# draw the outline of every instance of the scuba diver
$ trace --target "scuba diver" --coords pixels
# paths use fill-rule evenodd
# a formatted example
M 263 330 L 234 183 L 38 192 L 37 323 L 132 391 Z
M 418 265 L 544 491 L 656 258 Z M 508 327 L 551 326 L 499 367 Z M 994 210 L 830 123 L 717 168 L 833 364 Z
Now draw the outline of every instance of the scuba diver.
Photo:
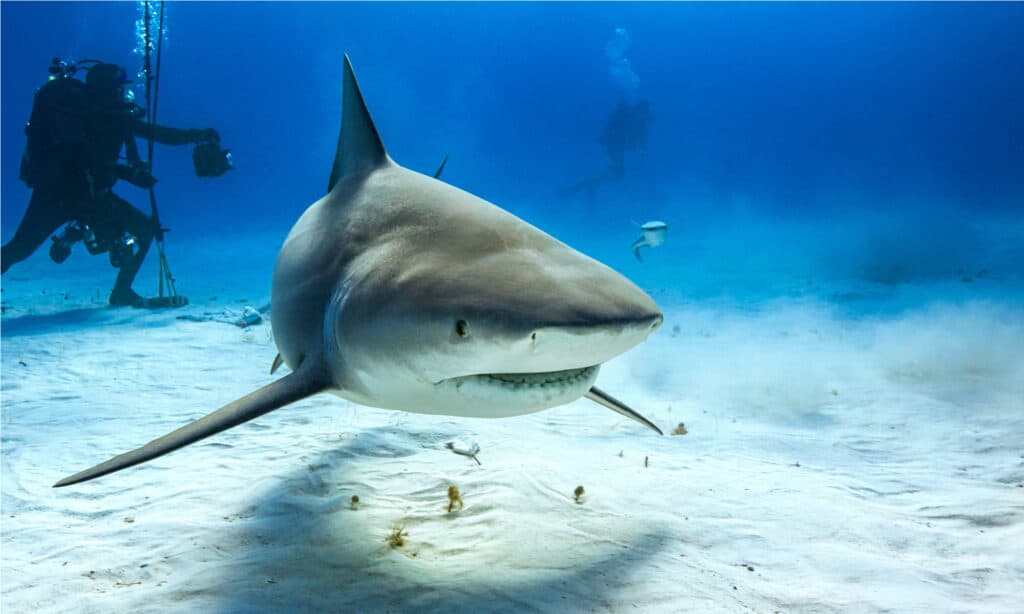
M 585 191 L 589 202 L 593 203 L 596 199 L 597 190 L 603 183 L 621 180 L 625 174 L 625 152 L 647 147 L 647 125 L 654 120 L 649 114 L 649 102 L 644 100 L 634 104 L 622 101 L 609 117 L 599 141 L 605 148 L 608 158 L 608 167 L 598 175 L 587 178 L 560 191 L 558 196 L 566 197 Z
M 140 156 L 135 138 L 151 138 L 156 142 L 173 146 L 189 144 L 219 150 L 219 136 L 215 129 L 178 129 L 146 123 L 144 109 L 133 102 L 124 68 L 94 59 L 71 63 L 55 58 L 50 68 L 51 79 L 36 92 L 29 123 L 25 127 L 27 142 L 21 163 L 20 178 L 33 190 L 27 210 L 11 241 L 1 247 L 0 264 L 3 273 L 30 256 L 54 231 L 67 224 L 61 233 L 51 237 L 50 256 L 58 265 L 69 257 L 72 245 L 81 240 L 92 255 L 108 252 L 112 266 L 120 270 L 108 300 L 111 305 L 143 306 L 145 299 L 130 288 L 155 236 L 161 231 L 153 217 L 141 211 L 111 190 L 119 179 L 148 190 L 157 182 Z M 223 149 L 222 165 L 211 176 L 230 170 L 230 155 Z M 84 83 L 73 75 L 89 63 Z M 124 147 L 124 164 L 119 158 Z

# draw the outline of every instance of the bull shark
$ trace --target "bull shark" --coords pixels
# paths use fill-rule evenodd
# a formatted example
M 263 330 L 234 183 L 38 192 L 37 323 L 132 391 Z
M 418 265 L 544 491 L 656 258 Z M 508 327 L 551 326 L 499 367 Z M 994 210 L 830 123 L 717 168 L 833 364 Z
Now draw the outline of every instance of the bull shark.
M 362 405 L 428 414 L 498 418 L 540 411 L 586 397 L 662 433 L 652 422 L 594 385 L 601 364 L 644 341 L 664 320 L 654 301 L 631 281 L 497 206 L 439 180 L 402 167 L 389 157 L 362 97 L 348 55 L 344 56 L 343 107 L 339 140 L 326 195 L 309 207 L 291 229 L 278 255 L 272 279 L 271 326 L 279 354 L 273 369 L 283 362 L 292 372 L 208 415 L 138 448 L 56 482 L 56 488 L 87 481 L 155 458 L 315 394 L 327 391 Z

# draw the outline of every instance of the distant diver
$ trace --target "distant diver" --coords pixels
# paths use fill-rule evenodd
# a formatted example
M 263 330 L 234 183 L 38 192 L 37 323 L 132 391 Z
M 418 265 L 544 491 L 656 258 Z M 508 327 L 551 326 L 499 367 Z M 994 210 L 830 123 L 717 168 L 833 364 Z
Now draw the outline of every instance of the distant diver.
M 668 226 L 665 222 L 657 221 L 651 221 L 641 225 L 642 236 L 633 242 L 631 248 L 638 261 L 643 262 L 639 250 L 642 246 L 651 248 L 659 246 L 664 242 L 667 232 Z
M 156 142 L 169 145 L 198 144 L 194 157 L 197 171 L 216 176 L 231 166 L 228 153 L 218 148 L 219 136 L 215 129 L 184 130 L 146 123 L 144 109 L 133 102 L 133 94 L 125 86 L 131 83 L 122 67 L 96 60 L 84 60 L 74 63 L 54 58 L 49 79 L 35 94 L 29 123 L 25 127 L 27 141 L 18 176 L 33 190 L 26 212 L 11 241 L 1 247 L 2 273 L 29 257 L 51 234 L 50 258 L 59 265 L 69 257 L 73 244 L 82 240 L 91 255 L 109 252 L 110 263 L 120 270 L 108 300 L 111 305 L 142 306 L 145 299 L 130 288 L 156 234 L 160 231 L 154 219 L 111 191 L 119 178 L 146 190 L 157 182 L 140 156 L 136 139 L 151 137 Z M 213 168 L 209 159 L 211 150 L 221 151 L 220 168 Z M 75 78 L 75 73 L 89 65 L 84 81 Z M 123 146 L 126 164 L 118 161 Z M 64 224 L 68 224 L 59 234 L 53 235 Z
M 640 148 L 647 150 L 648 124 L 654 121 L 649 112 L 649 101 L 643 100 L 634 104 L 623 102 L 612 112 L 607 121 L 603 132 L 598 142 L 605 147 L 608 158 L 608 167 L 596 176 L 588 177 L 577 183 L 569 186 L 559 192 L 559 197 L 568 197 L 584 192 L 589 203 L 595 203 L 598 188 L 604 183 L 622 180 L 625 174 L 625 153 Z

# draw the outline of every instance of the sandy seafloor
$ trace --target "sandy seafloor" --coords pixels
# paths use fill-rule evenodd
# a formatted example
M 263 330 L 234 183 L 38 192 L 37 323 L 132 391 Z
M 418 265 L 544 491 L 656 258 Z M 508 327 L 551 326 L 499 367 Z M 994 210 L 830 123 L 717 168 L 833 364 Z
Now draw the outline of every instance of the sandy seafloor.
M 267 323 L 243 330 L 227 324 L 181 320 L 177 317 L 267 304 L 272 263 L 282 234 L 167 244 L 180 288 L 194 303 L 187 309 L 151 312 L 103 306 L 114 274 L 104 259 L 77 254 L 59 268 L 41 251 L 4 277 L 2 336 L 2 612 L 396 611 L 815 612 L 1021 612 L 1024 579 L 1024 284 L 1019 275 L 998 270 L 960 271 L 891 283 L 810 274 L 798 266 L 762 271 L 755 290 L 735 283 L 751 269 L 733 271 L 710 256 L 700 259 L 701 242 L 677 235 L 639 266 L 622 247 L 610 263 L 644 284 L 664 309 L 667 324 L 644 344 L 604 366 L 597 382 L 666 429 L 684 421 L 689 434 L 663 437 L 587 401 L 511 420 L 457 419 L 364 408 L 329 395 L 319 395 L 147 464 L 86 484 L 53 490 L 54 481 L 164 433 L 268 382 L 275 349 Z M 479 442 L 481 466 L 444 448 L 453 439 Z M 446 513 L 448 484 L 461 488 L 465 509 Z M 392 550 L 384 540 L 396 524 L 408 533 L 406 546 Z M 137 287 L 155 286 L 151 257 Z M 582 504 L 572 500 L 577 484 L 587 489 Z M 633 231 L 626 227 L 615 241 L 628 245 Z

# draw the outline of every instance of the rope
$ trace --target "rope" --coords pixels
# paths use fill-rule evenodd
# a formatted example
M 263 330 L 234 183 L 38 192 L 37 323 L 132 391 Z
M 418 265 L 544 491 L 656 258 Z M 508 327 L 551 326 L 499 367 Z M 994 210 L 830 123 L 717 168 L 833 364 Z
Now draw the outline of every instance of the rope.
M 147 145 L 147 161 L 150 173 L 153 173 L 153 163 L 159 87 L 160 70 L 162 55 L 162 36 L 164 28 L 164 0 L 159 0 L 159 17 L 156 43 L 153 42 L 151 27 L 151 0 L 146 0 L 144 7 L 144 71 L 146 75 L 146 107 L 148 128 Z M 159 257 L 158 296 L 162 298 L 164 293 L 165 280 L 169 297 L 176 297 L 175 279 L 170 270 L 164 247 L 164 234 L 167 229 L 163 228 L 159 216 L 154 187 L 150 186 L 148 190 L 153 219 L 156 226 L 155 240 Z M 155 77 L 152 68 L 151 57 L 154 47 L 156 51 Z

